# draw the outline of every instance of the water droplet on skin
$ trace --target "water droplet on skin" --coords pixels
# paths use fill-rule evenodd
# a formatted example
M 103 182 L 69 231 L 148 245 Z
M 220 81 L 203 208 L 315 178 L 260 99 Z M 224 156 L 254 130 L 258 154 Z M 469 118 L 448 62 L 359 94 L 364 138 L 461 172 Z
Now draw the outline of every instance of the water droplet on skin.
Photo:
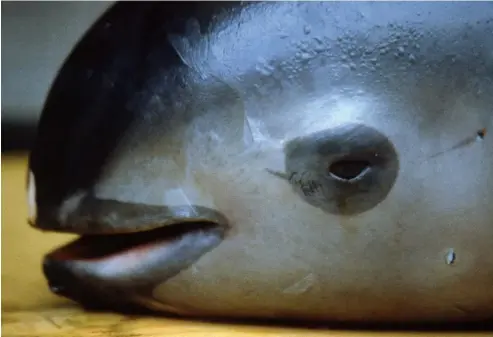
M 307 35 L 311 33 L 311 27 L 309 25 L 305 25 L 304 28 L 304 33 Z
M 274 67 L 267 62 L 267 61 L 263 59 L 259 59 L 259 63 L 256 68 L 256 70 L 262 74 L 262 75 L 267 76 L 271 75 L 274 70 Z
M 380 47 L 379 53 L 383 55 L 388 53 L 389 49 L 386 47 L 382 47 L 381 49 Z
M 450 265 L 454 263 L 456 259 L 456 255 L 453 248 L 450 248 L 447 253 L 445 259 L 447 264 Z
M 302 53 L 301 54 L 301 59 L 306 60 L 308 60 L 312 58 L 312 55 L 308 53 L 304 52 Z
M 65 291 L 65 287 L 61 286 L 51 285 L 50 288 L 51 291 L 56 294 L 61 294 Z

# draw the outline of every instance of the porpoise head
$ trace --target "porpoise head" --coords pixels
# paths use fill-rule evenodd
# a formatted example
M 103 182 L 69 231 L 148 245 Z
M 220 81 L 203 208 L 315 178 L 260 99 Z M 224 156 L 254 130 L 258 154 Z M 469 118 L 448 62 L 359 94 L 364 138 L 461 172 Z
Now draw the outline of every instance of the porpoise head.
M 40 118 L 38 136 L 29 158 L 30 224 L 39 230 L 78 233 L 81 238 L 44 256 L 43 270 L 52 290 L 82 304 L 96 303 L 113 308 L 132 303 L 153 310 L 192 316 L 280 318 L 351 321 L 438 321 L 475 320 L 493 316 L 493 139 L 493 45 L 493 3 L 483 2 L 200 2 L 182 3 L 116 3 L 93 25 L 70 54 L 53 83 Z

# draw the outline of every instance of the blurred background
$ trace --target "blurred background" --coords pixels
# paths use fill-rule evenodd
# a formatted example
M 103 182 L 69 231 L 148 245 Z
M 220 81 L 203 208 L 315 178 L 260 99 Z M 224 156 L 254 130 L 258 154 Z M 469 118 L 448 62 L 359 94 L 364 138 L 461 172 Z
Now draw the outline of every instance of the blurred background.
M 2 154 L 7 152 L 28 150 L 34 138 L 36 124 L 50 86 L 58 70 L 76 43 L 95 20 L 114 2 L 110 1 L 70 1 L 65 2 L 51 1 L 1 1 L 1 82 Z
M 19 312 L 39 312 L 43 315 L 43 311 L 70 305 L 66 300 L 53 294 L 47 285 L 42 273 L 42 257 L 50 250 L 73 239 L 75 235 L 67 235 L 55 233 L 46 233 L 32 229 L 28 224 L 27 218 L 28 214 L 26 192 L 27 160 L 26 155 L 34 140 L 37 125 L 44 102 L 53 81 L 62 64 L 75 45 L 92 24 L 112 3 L 108 1 L 50 1 L 9 1 L 1 1 L 1 77 L 2 147 L 2 178 L 1 247 L 2 331 L 10 328 L 9 336 L 18 336 L 17 331 L 24 329 L 27 333 L 21 336 L 32 336 L 37 333 L 46 335 L 38 331 L 43 324 L 33 323 L 33 315 L 22 316 Z M 3 319 L 11 313 L 9 326 Z M 70 332 L 60 336 L 72 336 Z

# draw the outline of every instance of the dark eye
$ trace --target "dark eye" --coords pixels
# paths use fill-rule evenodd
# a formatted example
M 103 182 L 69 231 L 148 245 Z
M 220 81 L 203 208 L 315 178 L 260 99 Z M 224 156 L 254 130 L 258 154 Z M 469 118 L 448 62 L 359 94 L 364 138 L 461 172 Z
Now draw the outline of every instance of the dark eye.
M 369 170 L 371 165 L 369 161 L 363 160 L 358 160 L 345 159 L 336 161 L 329 166 L 329 174 L 335 178 L 340 180 L 349 181 L 354 179 L 360 176 Z

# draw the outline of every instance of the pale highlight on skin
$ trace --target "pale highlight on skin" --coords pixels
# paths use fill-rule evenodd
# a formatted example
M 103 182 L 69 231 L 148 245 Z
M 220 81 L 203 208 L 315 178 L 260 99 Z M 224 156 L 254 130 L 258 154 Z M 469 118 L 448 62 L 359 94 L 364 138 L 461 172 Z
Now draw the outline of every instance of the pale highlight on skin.
M 27 191 L 27 195 L 28 217 L 28 221 L 31 222 L 36 219 L 37 213 L 37 207 L 35 198 L 36 196 L 36 184 L 34 175 L 30 170 L 29 172 L 28 181 Z

